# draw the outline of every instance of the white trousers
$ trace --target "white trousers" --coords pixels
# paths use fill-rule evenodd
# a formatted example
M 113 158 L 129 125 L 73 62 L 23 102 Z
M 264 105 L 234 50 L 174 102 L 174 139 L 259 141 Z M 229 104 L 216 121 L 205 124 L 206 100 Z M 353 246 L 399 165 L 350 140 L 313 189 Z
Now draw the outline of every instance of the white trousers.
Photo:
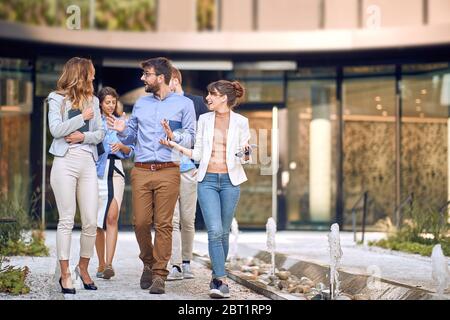
M 77 205 L 77 201 L 81 217 L 82 229 L 80 240 L 80 257 L 90 258 L 93 254 L 96 236 L 96 228 L 98 201 L 98 188 L 95 162 L 91 153 L 80 148 L 70 148 L 64 157 L 55 157 L 52 166 L 50 178 L 50 183 L 54 193 L 59 215 L 57 230 L 57 252 L 58 260 L 70 260 L 71 237 Z

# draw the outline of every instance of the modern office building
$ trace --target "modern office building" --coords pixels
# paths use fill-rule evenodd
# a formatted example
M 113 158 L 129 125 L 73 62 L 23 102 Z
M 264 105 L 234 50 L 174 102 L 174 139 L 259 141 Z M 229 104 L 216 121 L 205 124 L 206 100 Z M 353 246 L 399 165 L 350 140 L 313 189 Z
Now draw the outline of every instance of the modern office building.
M 4 1 L 0 5 L 0 83 L 0 193 L 21 202 L 36 215 L 41 215 L 42 179 L 46 174 L 46 225 L 55 227 L 57 215 L 49 180 L 52 157 L 48 153 L 44 164 L 43 150 L 47 150 L 51 139 L 48 131 L 45 140 L 45 98 L 54 88 L 63 64 L 70 56 L 92 57 L 96 68 L 96 87 L 109 86 L 117 88 L 126 112 L 131 111 L 134 101 L 144 93 L 140 77 L 139 61 L 156 56 L 168 56 L 183 73 L 185 91 L 206 96 L 206 84 L 220 78 L 241 80 L 247 88 L 246 100 L 236 111 L 250 118 L 252 142 L 259 145 L 253 163 L 246 168 L 250 180 L 242 186 L 237 218 L 241 226 L 262 228 L 272 213 L 271 137 L 273 106 L 278 108 L 279 167 L 276 187 L 279 229 L 319 229 L 336 220 L 346 227 L 351 225 L 351 209 L 355 207 L 359 225 L 366 193 L 367 224 L 375 228 L 377 222 L 388 217 L 395 223 L 401 211 L 396 209 L 412 198 L 423 213 L 444 207 L 450 198 L 449 112 L 450 98 L 450 0 L 158 0 L 123 1 L 121 6 L 111 7 L 109 0 L 51 1 Z M 131 190 L 127 184 L 120 220 L 122 226 L 131 225 Z M 133 165 L 131 161 L 126 163 L 127 172 Z

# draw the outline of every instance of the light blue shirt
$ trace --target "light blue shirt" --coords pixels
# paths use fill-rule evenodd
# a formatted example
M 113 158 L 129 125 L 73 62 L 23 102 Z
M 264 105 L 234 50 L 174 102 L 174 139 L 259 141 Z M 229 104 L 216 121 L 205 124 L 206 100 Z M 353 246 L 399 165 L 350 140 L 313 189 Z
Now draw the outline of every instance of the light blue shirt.
M 195 137 L 195 123 L 196 119 L 194 106 L 191 99 L 175 93 L 170 93 L 162 100 L 152 95 L 142 97 L 137 100 L 133 108 L 132 114 L 127 124 L 126 130 L 118 135 L 119 139 L 125 144 L 130 145 L 135 144 L 135 162 L 164 162 L 179 161 L 180 159 L 178 152 L 173 152 L 171 148 L 160 144 L 160 139 L 167 139 L 166 135 L 160 121 L 165 119 L 179 124 L 180 129 L 174 132 L 174 141 L 187 148 L 192 148 Z
M 183 155 L 181 158 L 180 163 L 180 172 L 186 172 L 192 169 L 196 168 L 196 167 L 192 160 L 188 157 Z M 184 96 L 184 92 L 180 92 L 182 93 L 177 93 L 179 94 L 183 96 Z
M 192 160 L 186 156 L 183 155 L 180 162 L 180 172 L 186 172 L 192 169 L 196 168 L 196 167 Z
M 122 151 L 112 152 L 111 149 L 110 144 L 116 143 L 120 141 L 115 130 L 108 129 L 107 125 L 106 118 L 102 116 L 103 125 L 105 129 L 106 133 L 105 137 L 102 143 L 105 151 L 103 154 L 98 157 L 98 161 L 96 162 L 97 176 L 103 178 L 105 172 L 107 161 L 108 155 L 112 154 L 117 156 L 118 158 L 123 159 L 129 158 L 133 154 L 134 146 L 132 145 L 126 145 L 131 148 L 131 152 L 128 154 L 123 153 Z

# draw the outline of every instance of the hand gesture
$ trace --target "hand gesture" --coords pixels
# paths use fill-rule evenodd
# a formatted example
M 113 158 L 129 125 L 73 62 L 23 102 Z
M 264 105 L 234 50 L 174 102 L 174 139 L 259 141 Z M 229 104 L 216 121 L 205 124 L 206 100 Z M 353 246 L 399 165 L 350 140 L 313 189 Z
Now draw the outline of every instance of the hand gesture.
M 169 140 L 173 140 L 174 139 L 174 135 L 169 125 L 169 124 L 168 120 L 165 119 L 161 121 L 161 125 L 162 125 L 165 132 Z
M 84 141 L 84 134 L 78 131 L 75 131 L 64 138 L 66 142 L 67 142 L 70 144 L 80 143 Z
M 119 119 L 117 119 L 112 116 L 107 116 L 107 122 L 108 128 L 119 132 L 123 132 L 124 131 L 126 127 L 126 123 L 125 118 L 126 120 L 126 115 L 124 111 L 122 115 Z
M 115 153 L 122 150 L 122 149 L 124 145 L 122 143 L 118 142 L 116 143 L 114 143 L 110 144 L 111 151 L 114 153 Z
M 250 155 L 252 151 L 252 150 L 251 146 L 247 143 L 246 143 L 243 148 L 244 152 L 244 161 L 248 161 L 250 159 Z
M 88 107 L 84 109 L 82 113 L 83 120 L 86 121 L 92 119 L 94 116 L 94 112 L 92 107 Z
M 178 144 L 173 141 L 165 139 L 160 139 L 160 144 L 164 145 L 170 148 L 172 148 L 176 146 Z

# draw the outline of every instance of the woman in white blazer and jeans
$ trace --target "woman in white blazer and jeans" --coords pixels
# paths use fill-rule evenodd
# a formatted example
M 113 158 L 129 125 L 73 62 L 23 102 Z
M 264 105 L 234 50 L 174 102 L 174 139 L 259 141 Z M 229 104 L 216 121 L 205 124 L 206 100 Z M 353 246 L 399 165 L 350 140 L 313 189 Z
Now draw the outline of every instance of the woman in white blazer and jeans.
M 247 118 L 234 112 L 233 108 L 238 104 L 238 100 L 244 96 L 244 88 L 236 81 L 219 80 L 208 85 L 208 94 L 206 98 L 209 109 L 213 111 L 200 116 L 198 124 L 194 149 L 185 148 L 172 141 L 162 139 L 160 142 L 200 162 L 197 175 L 198 185 L 198 200 L 202 211 L 208 234 L 208 246 L 212 267 L 212 279 L 210 283 L 210 296 L 214 298 L 222 298 L 230 296 L 229 290 L 226 279 L 225 264 L 229 246 L 229 234 L 231 225 L 240 195 L 240 184 L 247 180 L 242 164 L 250 160 L 250 149 L 249 142 L 250 138 L 249 123 Z M 166 132 L 171 136 L 169 124 L 163 123 Z
M 93 94 L 93 83 L 95 71 L 91 60 L 75 57 L 67 61 L 57 84 L 57 90 L 48 95 L 49 110 L 48 115 L 50 132 L 54 138 L 49 151 L 54 157 L 50 177 L 50 183 L 54 193 L 59 215 L 57 230 L 57 257 L 60 263 L 61 275 L 59 282 L 62 292 L 68 294 L 75 294 L 69 269 L 71 238 L 77 202 L 80 210 L 82 229 L 80 239 L 80 254 L 79 263 L 75 270 L 76 274 L 81 277 L 86 290 L 96 290 L 97 288 L 88 274 L 88 264 L 93 253 L 96 236 L 98 197 L 98 187 L 95 161 L 98 159 L 97 144 L 103 140 L 105 133 L 102 123 L 99 107 L 99 101 Z

